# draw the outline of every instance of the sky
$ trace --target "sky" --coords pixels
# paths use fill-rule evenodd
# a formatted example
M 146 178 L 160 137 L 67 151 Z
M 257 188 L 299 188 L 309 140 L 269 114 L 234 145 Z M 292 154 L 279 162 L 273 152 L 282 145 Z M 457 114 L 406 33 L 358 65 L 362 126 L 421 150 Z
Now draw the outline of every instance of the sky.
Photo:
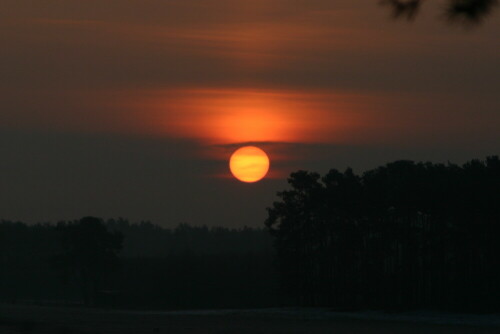
M 181 224 L 237 227 L 262 225 L 278 191 L 287 189 L 286 176 L 299 169 L 325 173 L 330 169 L 354 168 L 357 173 L 400 159 L 459 163 L 500 153 L 500 42 L 500 17 L 497 11 L 479 26 L 469 29 L 445 22 L 439 14 L 444 1 L 427 2 L 413 22 L 391 20 L 390 12 L 376 1 L 326 0 L 0 0 L 0 219 L 21 220 L 29 223 L 75 219 L 88 215 L 110 218 L 123 217 L 135 221 L 148 220 L 169 228 Z M 228 160 L 232 152 L 248 143 L 266 150 L 272 163 L 268 177 L 250 185 L 236 180 L 229 171 Z

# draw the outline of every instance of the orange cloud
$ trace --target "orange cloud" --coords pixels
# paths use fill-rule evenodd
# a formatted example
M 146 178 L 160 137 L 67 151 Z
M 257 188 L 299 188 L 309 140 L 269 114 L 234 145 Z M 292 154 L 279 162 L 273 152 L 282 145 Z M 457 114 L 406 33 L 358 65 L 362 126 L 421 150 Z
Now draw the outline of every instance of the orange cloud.
M 134 102 L 126 102 L 130 106 L 135 104 L 134 108 L 141 108 L 155 120 L 155 132 L 181 138 L 197 139 L 210 144 L 225 144 L 249 142 L 341 142 L 352 136 L 352 132 L 367 122 L 369 117 L 364 112 L 373 102 L 373 97 L 367 100 L 351 94 L 313 93 L 291 91 L 244 89 L 221 89 L 192 89 L 159 91 L 147 94 Z

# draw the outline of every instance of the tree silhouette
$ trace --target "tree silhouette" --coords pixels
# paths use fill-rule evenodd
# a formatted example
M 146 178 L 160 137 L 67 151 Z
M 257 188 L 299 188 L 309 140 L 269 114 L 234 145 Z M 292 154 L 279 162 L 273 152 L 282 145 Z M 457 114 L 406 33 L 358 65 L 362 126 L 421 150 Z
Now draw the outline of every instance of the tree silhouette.
M 147 222 L 131 223 L 121 218 L 102 221 L 108 232 L 117 231 L 123 234 L 123 248 L 120 252 L 120 269 L 115 272 L 116 260 L 109 261 L 109 265 L 100 264 L 106 270 L 95 269 L 98 275 L 92 274 L 87 276 L 98 276 L 97 283 L 85 283 L 82 276 L 84 263 L 90 261 L 87 250 L 78 256 L 77 248 L 89 248 L 96 240 L 85 242 L 76 239 L 106 239 L 102 227 L 81 229 L 78 221 L 29 225 L 18 222 L 0 221 L 1 254 L 0 259 L 0 300 L 26 303 L 79 304 L 85 299 L 88 305 L 127 308 L 144 308 L 151 309 L 261 307 L 271 307 L 279 304 L 277 270 L 273 265 L 274 255 L 272 239 L 264 228 L 235 228 L 180 225 L 174 228 L 167 228 Z M 61 278 L 65 278 L 66 284 L 61 284 Z
M 349 169 L 342 171 L 333 169 L 325 175 L 306 171 L 293 172 L 289 179 L 290 187 L 278 193 L 278 199 L 268 210 L 267 229 L 208 227 L 183 224 L 171 229 L 145 222 L 134 224 L 123 219 L 103 221 L 89 216 L 78 221 L 29 225 L 18 222 L 0 221 L 0 299 L 5 301 L 36 302 L 80 302 L 83 298 L 88 305 L 114 306 L 137 308 L 212 308 L 294 306 L 323 306 L 340 310 L 353 309 L 435 309 L 469 311 L 500 311 L 500 185 L 500 160 L 497 156 L 479 160 L 472 160 L 462 165 L 422 163 L 404 160 L 389 163 L 359 175 Z M 62 286 L 57 279 L 61 275 L 70 281 Z M 119 259 L 121 269 L 114 274 Z
M 411 161 L 397 161 L 364 173 L 360 178 L 350 168 L 343 172 L 332 170 L 323 177 L 316 173 L 301 171 L 291 174 L 289 179 L 290 189 L 278 193 L 279 200 L 269 209 L 266 224 L 274 238 L 283 288 L 302 305 L 334 307 L 338 309 L 366 308 L 399 309 L 428 307 L 465 310 L 500 309 L 500 291 L 498 267 L 500 224 L 500 162 L 498 157 L 488 157 L 485 161 L 473 160 L 461 166 L 450 164 L 415 163 Z
M 62 247 L 63 251 L 57 257 L 57 264 L 64 279 L 76 278 L 80 286 L 85 305 L 95 305 L 105 276 L 115 270 L 119 263 L 118 254 L 122 247 L 123 237 L 121 233 L 108 231 L 101 219 L 93 217 L 85 217 L 74 223 L 61 223 L 56 226 L 62 235 Z
M 456 22 L 468 26 L 480 23 L 492 12 L 498 3 L 498 0 L 447 0 L 442 13 L 440 14 L 450 22 Z M 397 19 L 399 18 L 411 20 L 415 18 L 422 6 L 423 0 L 381 0 L 380 4 L 384 6 L 388 6 L 391 10 L 393 17 Z

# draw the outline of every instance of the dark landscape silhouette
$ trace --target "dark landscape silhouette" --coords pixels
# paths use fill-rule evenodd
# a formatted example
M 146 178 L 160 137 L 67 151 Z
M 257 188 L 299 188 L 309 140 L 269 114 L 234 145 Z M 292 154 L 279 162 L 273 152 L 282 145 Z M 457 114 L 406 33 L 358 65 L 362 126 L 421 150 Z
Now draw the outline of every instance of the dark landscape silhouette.
M 397 161 L 366 172 L 361 176 L 355 175 L 350 168 L 343 172 L 332 170 L 323 177 L 316 173 L 301 171 L 292 174 L 289 182 L 293 188 L 279 193 L 280 200 L 269 211 L 269 217 L 266 223 L 275 237 L 282 284 L 300 305 L 334 307 L 338 309 L 385 309 L 400 310 L 421 308 L 472 311 L 498 311 L 500 306 L 499 264 L 500 244 L 497 239 L 500 232 L 500 160 L 495 156 L 482 161 L 473 160 L 461 166 L 450 164 L 416 163 L 409 161 Z
M 463 165 L 397 161 L 357 175 L 350 169 L 342 172 L 333 169 L 324 176 L 306 171 L 293 172 L 289 179 L 290 189 L 278 193 L 279 200 L 271 206 L 265 228 L 222 228 L 194 227 L 183 223 L 171 230 L 146 222 L 133 224 L 124 219 L 110 220 L 88 217 L 76 221 L 29 225 L 19 222 L 1 221 L 0 228 L 0 298 L 3 303 L 52 305 L 80 305 L 127 309 L 251 308 L 285 306 L 322 306 L 337 310 L 399 310 L 428 309 L 467 312 L 491 312 L 500 310 L 499 236 L 500 232 L 500 159 L 496 156 L 480 160 L 473 160 Z

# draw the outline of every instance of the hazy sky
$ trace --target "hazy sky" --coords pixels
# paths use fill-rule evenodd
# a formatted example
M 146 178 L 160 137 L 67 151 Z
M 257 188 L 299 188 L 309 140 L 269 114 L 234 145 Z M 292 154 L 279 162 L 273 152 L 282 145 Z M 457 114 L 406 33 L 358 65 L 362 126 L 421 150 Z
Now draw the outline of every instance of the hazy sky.
M 428 2 L 415 22 L 393 21 L 377 1 L 315 0 L 0 0 L 0 218 L 32 222 L 76 218 L 86 215 L 147 220 L 170 227 L 184 221 L 196 225 L 261 226 L 277 191 L 286 188 L 286 175 L 301 168 L 325 173 L 329 168 L 343 169 L 351 165 L 358 173 L 396 159 L 462 162 L 500 153 L 500 16 L 495 12 L 482 26 L 469 30 L 445 22 L 438 16 L 442 1 Z M 272 162 L 269 177 L 255 184 L 243 184 L 230 176 L 227 158 L 243 143 L 253 143 L 267 151 Z

